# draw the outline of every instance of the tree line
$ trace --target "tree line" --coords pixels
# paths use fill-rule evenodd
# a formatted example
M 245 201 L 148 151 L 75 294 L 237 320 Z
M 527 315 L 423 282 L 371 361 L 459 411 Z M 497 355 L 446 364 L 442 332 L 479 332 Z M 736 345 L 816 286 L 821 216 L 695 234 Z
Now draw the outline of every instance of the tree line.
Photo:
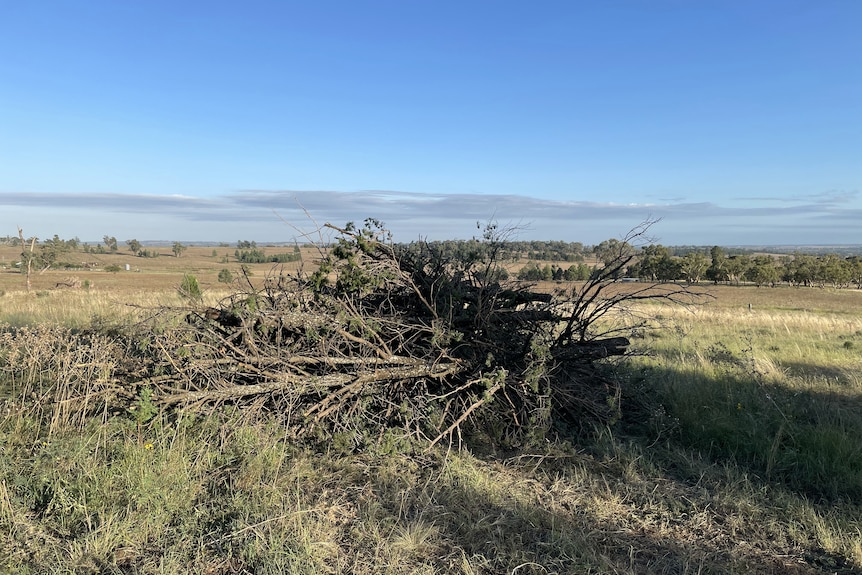
M 652 244 L 637 247 L 616 239 L 610 239 L 589 247 L 577 242 L 503 241 L 497 247 L 499 260 L 515 264 L 527 258 L 527 262 L 517 273 L 518 279 L 530 281 L 586 281 L 604 269 L 623 252 L 632 255 L 631 263 L 617 272 L 618 276 L 634 278 L 644 281 L 700 283 L 704 281 L 737 285 L 745 283 L 761 286 L 773 286 L 782 283 L 797 286 L 830 286 L 838 288 L 853 287 L 862 289 L 862 256 L 833 253 L 814 254 L 799 252 L 778 255 L 752 252 L 743 249 L 714 246 L 710 249 L 689 246 L 675 247 Z M 431 242 L 429 244 L 452 261 L 476 261 L 487 247 L 480 239 Z M 557 262 L 576 262 L 566 267 Z M 554 263 L 540 263 L 550 258 Z M 588 265 L 587 258 L 594 263 Z
M 636 278 L 645 281 L 681 281 L 695 284 L 705 281 L 738 285 L 744 283 L 766 286 L 782 283 L 797 286 L 862 287 L 862 255 L 845 255 L 841 253 L 825 253 L 815 254 L 799 252 L 778 255 L 747 252 L 743 249 L 714 246 L 710 249 L 688 246 L 676 247 L 653 244 L 637 247 L 616 239 L 609 239 L 590 247 L 578 242 L 552 241 L 499 241 L 494 244 L 497 261 L 515 264 L 528 260 L 516 274 L 519 279 L 531 281 L 585 281 L 592 277 L 622 251 L 632 254 L 632 263 L 618 272 L 623 277 Z M 117 237 L 105 235 L 101 244 L 90 245 L 75 238 L 64 240 L 55 234 L 52 238 L 40 241 L 36 238 L 25 239 L 26 247 L 34 244 L 38 249 L 22 251 L 22 262 L 43 269 L 77 267 L 63 258 L 73 252 L 100 254 L 120 252 Z M 448 240 L 425 243 L 449 261 L 474 262 L 484 258 L 488 242 L 475 238 L 468 240 Z M 253 241 L 238 240 L 234 254 L 236 261 L 242 264 L 297 261 L 301 258 L 298 246 L 290 253 L 268 254 Z M 156 257 L 161 254 L 155 249 L 146 249 L 136 238 L 125 241 L 129 251 L 139 257 Z M 0 244 L 18 246 L 23 241 L 16 236 L 0 237 Z M 171 248 L 174 256 L 180 257 L 188 247 L 175 241 Z M 401 249 L 410 250 L 413 244 L 399 244 Z M 557 262 L 574 263 L 560 266 Z
M 98 254 L 120 254 L 119 242 L 115 236 L 104 235 L 102 243 L 93 245 L 76 238 L 65 240 L 55 234 L 52 238 L 39 241 L 38 237 L 25 238 L 8 236 L 0 237 L 0 245 L 23 246 L 21 257 L 21 269 L 75 269 L 81 266 L 80 262 L 68 261 L 72 253 Z M 237 249 L 234 254 L 237 262 L 245 264 L 252 263 L 283 263 L 301 260 L 300 248 L 296 245 L 291 253 L 268 254 L 253 241 L 239 240 L 237 244 Z M 157 249 L 144 247 L 142 243 L 136 239 L 125 240 L 128 251 L 138 257 L 147 258 L 156 258 L 163 254 Z M 180 257 L 189 247 L 175 240 L 171 246 L 171 251 L 175 257 Z M 217 255 L 214 249 L 213 256 Z
M 796 286 L 810 286 L 844 288 L 852 286 L 862 290 L 862 256 L 855 255 L 844 257 L 835 254 L 815 255 L 798 252 L 784 255 L 756 254 L 727 255 L 722 247 L 715 246 L 707 252 L 693 251 L 681 257 L 671 255 L 666 247 L 659 245 L 650 245 L 642 248 L 635 263 L 626 270 L 626 275 L 653 281 L 683 281 L 691 283 L 705 281 L 738 285 L 746 282 L 760 286 L 774 286 L 780 283 Z

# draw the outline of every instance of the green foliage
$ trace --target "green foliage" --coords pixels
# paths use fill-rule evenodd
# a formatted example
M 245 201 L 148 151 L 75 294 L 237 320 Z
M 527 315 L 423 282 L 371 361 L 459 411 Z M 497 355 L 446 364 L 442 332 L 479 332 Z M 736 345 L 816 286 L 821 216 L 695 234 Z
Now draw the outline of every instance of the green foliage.
M 634 253 L 634 247 L 628 241 L 612 238 L 602 242 L 594 247 L 593 251 L 602 263 L 607 267 L 621 260 L 630 258 Z
M 709 267 L 705 254 L 698 252 L 690 252 L 681 258 L 679 265 L 680 274 L 685 281 L 689 283 L 698 283 L 704 275 Z
M 180 257 L 183 252 L 184 254 L 188 247 L 177 241 L 172 244 L 172 251 L 176 257 Z
M 120 265 L 116 264 L 110 264 L 103 267 L 103 270 L 107 272 L 113 273 L 117 273 L 121 271 L 123 269 Z
M 192 300 L 199 301 L 202 299 L 203 295 L 197 279 L 193 274 L 184 274 L 183 278 L 179 287 L 178 292 L 181 297 Z
M 391 235 L 378 220 L 371 218 L 365 220 L 363 228 L 359 229 L 351 222 L 347 223 L 337 239 L 335 244 L 321 261 L 318 268 L 310 277 L 310 283 L 315 292 L 320 292 L 325 288 L 330 287 L 330 274 L 335 274 L 334 294 L 338 295 L 349 294 L 360 294 L 380 287 L 393 278 L 393 271 L 385 267 L 374 268 L 363 265 L 364 261 L 379 250 L 392 250 Z
M 579 264 L 574 264 L 565 270 L 563 279 L 567 281 L 584 281 L 588 280 L 592 272 L 592 269 L 584 263 L 577 263 Z
M 128 246 L 130 251 L 136 254 L 140 252 L 142 248 L 142 244 L 136 239 L 125 240 Z
M 532 281 L 550 280 L 552 277 L 550 266 L 545 266 L 547 270 L 534 262 L 530 262 L 521 268 L 516 277 L 521 280 Z
M 148 422 L 154 418 L 158 413 L 159 409 L 153 400 L 153 394 L 152 389 L 148 386 L 144 386 L 139 391 L 137 400 L 130 410 L 132 413 L 136 422 L 140 425 Z
M 716 283 L 727 280 L 726 263 L 727 257 L 720 246 L 713 246 L 710 251 L 711 262 L 709 267 L 706 272 L 706 278 Z
M 228 268 L 224 268 L 219 271 L 218 277 L 218 282 L 222 283 L 226 283 L 228 284 L 232 282 L 234 278 L 232 273 Z
M 255 248 L 244 250 L 236 250 L 234 255 L 237 261 L 248 264 L 253 263 L 284 263 L 300 261 L 301 257 L 298 253 L 283 253 L 271 255 L 267 255 L 264 250 Z
M 663 282 L 672 281 L 680 278 L 681 274 L 681 266 L 679 260 L 671 255 L 669 248 L 658 244 L 651 244 L 643 247 L 640 251 L 638 261 L 628 273 L 632 275 L 646 280 Z
M 749 280 L 758 286 L 767 285 L 773 285 L 779 281 L 780 275 L 776 262 L 771 256 L 757 256 L 752 260 L 750 265 L 744 274 L 745 279 Z
M 40 246 L 37 257 L 38 265 L 43 268 L 56 267 L 62 267 L 60 259 L 73 249 L 74 242 L 68 242 L 61 239 L 55 234 L 51 240 L 44 241 Z

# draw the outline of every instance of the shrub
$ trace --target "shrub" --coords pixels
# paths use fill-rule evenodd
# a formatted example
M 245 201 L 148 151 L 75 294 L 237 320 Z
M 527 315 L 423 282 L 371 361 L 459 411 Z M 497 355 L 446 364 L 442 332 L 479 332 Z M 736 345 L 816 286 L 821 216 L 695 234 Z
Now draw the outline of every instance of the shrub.
M 233 275 L 229 269 L 223 268 L 218 275 L 218 281 L 221 283 L 231 283 L 233 280 Z
M 181 297 L 192 300 L 202 300 L 202 292 L 197 279 L 193 274 L 185 274 L 178 290 Z

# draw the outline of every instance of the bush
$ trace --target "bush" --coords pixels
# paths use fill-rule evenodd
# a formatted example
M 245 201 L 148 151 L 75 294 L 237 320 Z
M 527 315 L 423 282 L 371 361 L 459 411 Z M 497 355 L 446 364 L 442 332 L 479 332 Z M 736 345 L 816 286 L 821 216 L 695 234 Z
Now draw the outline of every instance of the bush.
M 197 278 L 193 275 L 189 274 L 185 274 L 178 290 L 181 297 L 193 300 L 202 300 L 202 293 Z
M 218 275 L 218 281 L 221 283 L 231 283 L 233 280 L 233 275 L 229 269 L 223 268 Z

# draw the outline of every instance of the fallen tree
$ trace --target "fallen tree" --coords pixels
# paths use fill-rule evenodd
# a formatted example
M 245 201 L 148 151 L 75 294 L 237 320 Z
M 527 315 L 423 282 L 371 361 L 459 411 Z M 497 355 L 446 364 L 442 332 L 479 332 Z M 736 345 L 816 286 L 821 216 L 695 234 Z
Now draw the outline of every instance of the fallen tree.
M 243 276 L 236 292 L 217 306 L 190 310 L 181 326 L 155 334 L 142 357 L 146 364 L 134 386 L 151 390 L 152 400 L 165 407 L 204 411 L 229 401 L 250 410 L 263 409 L 280 412 L 295 435 L 337 439 L 358 448 L 396 428 L 434 443 L 477 431 L 496 440 L 515 442 L 544 437 L 553 423 L 575 424 L 611 420 L 619 414 L 619 389 L 596 362 L 627 353 L 629 342 L 623 333 L 637 326 L 626 305 L 649 299 L 686 303 L 693 295 L 684 287 L 654 285 L 626 291 L 611 289 L 631 258 L 629 249 L 612 258 L 587 282 L 557 293 L 536 292 L 534 284 L 503 280 L 499 249 L 505 233 L 489 225 L 478 250 L 455 257 L 445 255 L 426 242 L 396 246 L 378 221 L 368 220 L 363 228 L 325 226 L 338 235 L 333 246 L 320 246 L 320 259 L 314 271 L 291 274 L 273 273 L 260 288 Z M 639 238 L 649 227 L 649 222 L 631 232 L 624 242 Z

